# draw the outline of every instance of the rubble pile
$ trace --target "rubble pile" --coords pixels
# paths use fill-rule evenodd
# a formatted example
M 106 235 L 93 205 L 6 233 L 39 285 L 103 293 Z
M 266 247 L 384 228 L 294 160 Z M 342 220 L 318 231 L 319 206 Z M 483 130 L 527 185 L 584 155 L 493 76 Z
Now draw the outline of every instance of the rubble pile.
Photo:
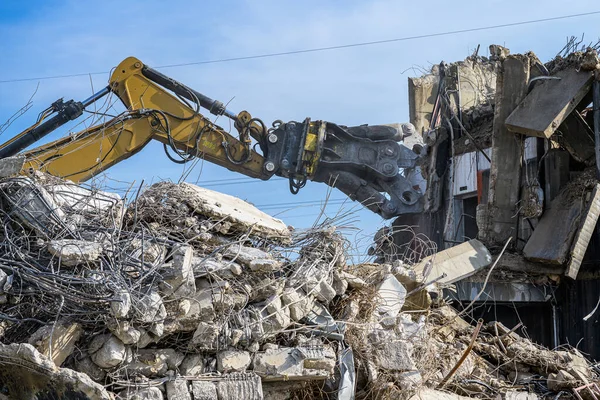
M 295 231 L 241 200 L 184 183 L 158 182 L 128 204 L 117 195 L 87 188 L 44 175 L 29 177 L 12 177 L 0 179 L 0 196 L 3 221 L 0 287 L 0 398 L 155 399 L 278 399 L 311 398 L 365 399 L 456 398 L 460 395 L 484 398 L 509 398 L 511 391 L 542 395 L 557 394 L 596 379 L 584 358 L 574 350 L 552 351 L 540 348 L 497 322 L 475 328 L 444 303 L 440 290 L 452 283 L 442 277 L 431 280 L 439 271 L 427 260 L 414 259 L 409 263 L 347 265 L 345 240 L 330 224 L 306 231 Z

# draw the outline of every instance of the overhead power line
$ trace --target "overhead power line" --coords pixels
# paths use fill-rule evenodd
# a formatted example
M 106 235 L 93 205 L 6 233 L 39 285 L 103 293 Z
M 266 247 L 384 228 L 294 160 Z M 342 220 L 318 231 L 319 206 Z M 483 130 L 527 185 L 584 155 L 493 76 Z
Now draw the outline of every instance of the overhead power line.
M 523 21 L 487 26 L 433 33 L 381 40 L 362 42 L 340 45 L 313 48 L 253 55 L 183 63 L 163 65 L 154 67 L 158 69 L 171 68 L 195 65 L 200 65 L 220 63 L 266 58 L 327 51 L 357 47 L 361 47 L 399 42 L 466 33 L 511 27 L 574 18 L 600 14 L 600 11 L 589 12 Z M 95 72 L 68 74 L 25 78 L 19 78 L 4 80 L 0 80 L 0 83 L 6 83 L 55 79 L 106 74 L 107 70 L 103 72 Z

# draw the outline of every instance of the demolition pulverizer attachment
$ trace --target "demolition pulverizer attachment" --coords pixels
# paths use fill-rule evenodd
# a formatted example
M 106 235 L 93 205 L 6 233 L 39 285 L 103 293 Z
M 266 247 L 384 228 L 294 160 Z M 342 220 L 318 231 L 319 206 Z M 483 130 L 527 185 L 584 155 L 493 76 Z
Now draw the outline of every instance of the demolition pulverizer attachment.
M 265 172 L 290 179 L 291 193 L 297 193 L 308 180 L 325 183 L 340 190 L 353 200 L 357 200 L 369 209 L 387 219 L 406 213 L 417 213 L 423 210 L 423 195 L 406 179 L 406 173 L 417 165 L 419 155 L 397 142 L 403 137 L 399 130 L 391 126 L 369 126 L 345 127 L 324 121 L 312 121 L 308 118 L 302 122 L 275 123 L 268 133 L 266 143 Z

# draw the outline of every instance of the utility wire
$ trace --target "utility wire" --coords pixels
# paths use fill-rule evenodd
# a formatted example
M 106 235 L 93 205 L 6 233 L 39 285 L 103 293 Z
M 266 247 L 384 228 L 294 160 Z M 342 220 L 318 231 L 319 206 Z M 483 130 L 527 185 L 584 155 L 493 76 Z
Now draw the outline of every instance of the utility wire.
M 171 68 L 195 65 L 200 65 L 266 58 L 309 53 L 328 51 L 347 48 L 360 47 L 414 40 L 473 32 L 503 28 L 554 21 L 600 14 L 600 11 L 592 11 L 590 12 L 574 14 L 531 20 L 480 27 L 449 31 L 396 38 L 332 46 L 296 50 L 237 57 L 173 64 L 164 65 L 155 67 L 156 69 Z M 55 79 L 60 79 L 64 78 L 106 74 L 108 72 L 91 72 L 89 73 L 82 73 L 48 76 L 0 80 L 0 83 L 6 83 Z

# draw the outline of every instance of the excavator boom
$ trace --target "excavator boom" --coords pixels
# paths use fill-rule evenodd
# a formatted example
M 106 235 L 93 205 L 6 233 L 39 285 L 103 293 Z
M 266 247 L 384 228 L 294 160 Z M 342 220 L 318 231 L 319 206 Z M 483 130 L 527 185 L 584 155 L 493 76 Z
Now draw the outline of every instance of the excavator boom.
M 366 126 L 347 128 L 326 121 L 276 122 L 268 130 L 263 122 L 244 111 L 237 114 L 229 110 L 220 102 L 212 99 L 180 83 L 145 65 L 132 56 L 120 63 L 111 75 L 108 86 L 82 102 L 59 100 L 42 113 L 34 125 L 0 146 L 0 158 L 15 155 L 65 123 L 81 116 L 85 108 L 110 93 L 116 95 L 124 104 L 126 111 L 107 122 L 25 152 L 26 162 L 23 172 L 39 170 L 77 182 L 84 181 L 137 153 L 153 139 L 163 143 L 167 155 L 171 160 L 181 163 L 200 158 L 253 178 L 266 180 L 276 175 L 288 178 L 291 192 L 296 193 L 310 180 L 323 182 L 338 189 L 386 219 L 404 213 L 414 213 L 422 211 L 421 195 L 401 173 L 415 167 L 419 156 L 398 143 L 398 130 L 385 126 Z M 238 133 L 235 137 L 200 113 L 202 108 L 219 117 L 231 119 Z

